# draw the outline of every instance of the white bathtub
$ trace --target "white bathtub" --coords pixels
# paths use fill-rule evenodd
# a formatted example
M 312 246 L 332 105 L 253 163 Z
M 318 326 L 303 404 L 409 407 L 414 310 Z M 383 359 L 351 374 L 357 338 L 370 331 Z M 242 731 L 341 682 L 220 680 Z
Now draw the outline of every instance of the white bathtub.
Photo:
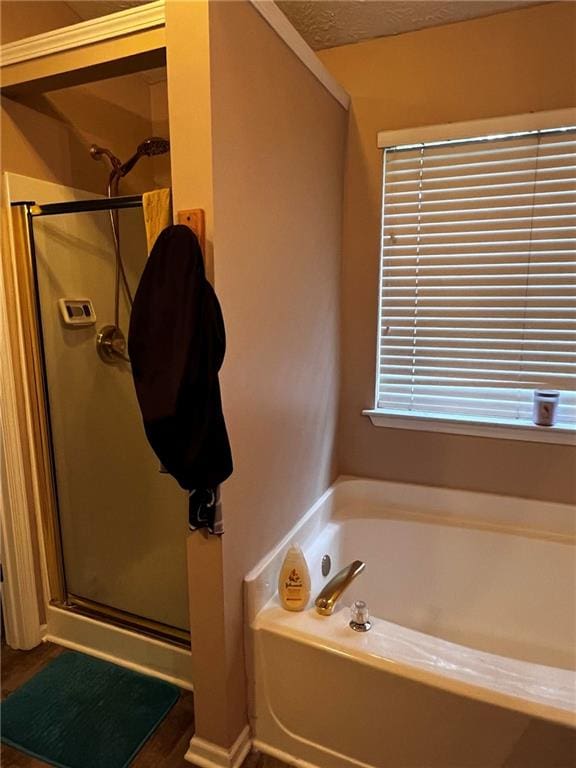
M 567 506 L 463 492 L 346 478 L 330 489 L 290 534 L 246 579 L 246 595 L 252 728 L 255 747 L 294 765 L 327 768 L 456 768 L 524 765 L 528 751 L 533 765 L 571 765 L 572 738 L 567 728 L 576 726 L 576 627 L 575 510 Z M 312 573 L 313 597 L 341 567 L 358 558 L 366 562 L 366 571 L 351 585 L 332 617 L 320 617 L 312 607 L 298 615 L 281 610 L 275 592 L 277 575 L 285 550 L 293 540 L 302 542 Z M 356 599 L 366 600 L 374 617 L 372 630 L 362 635 L 349 629 L 349 604 Z M 332 572 L 323 579 L 319 564 L 324 553 L 332 558 Z M 543 749 L 540 763 L 533 750 Z

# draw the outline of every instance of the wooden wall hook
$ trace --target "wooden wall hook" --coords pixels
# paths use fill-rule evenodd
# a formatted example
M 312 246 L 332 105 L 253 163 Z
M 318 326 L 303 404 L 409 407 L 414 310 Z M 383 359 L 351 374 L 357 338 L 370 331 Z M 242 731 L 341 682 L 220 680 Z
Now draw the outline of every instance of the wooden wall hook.
M 205 213 L 204 209 L 191 209 L 187 210 L 182 210 L 178 211 L 178 223 L 187 226 L 195 233 L 201 248 L 204 258 L 206 258 L 205 243 Z

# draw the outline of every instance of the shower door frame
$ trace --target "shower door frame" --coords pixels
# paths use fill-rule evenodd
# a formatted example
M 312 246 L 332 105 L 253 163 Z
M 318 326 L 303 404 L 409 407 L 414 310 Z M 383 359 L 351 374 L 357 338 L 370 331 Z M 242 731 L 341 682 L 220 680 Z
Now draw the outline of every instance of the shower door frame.
M 37 489 L 38 509 L 42 532 L 40 547 L 44 552 L 49 605 L 130 630 L 186 648 L 190 648 L 190 632 L 123 611 L 71 593 L 66 584 L 58 502 L 58 497 L 46 370 L 33 224 L 34 218 L 40 216 L 126 209 L 142 207 L 142 195 L 135 195 L 39 205 L 29 201 L 10 202 L 15 256 L 13 260 L 20 310 L 20 323 L 23 330 L 26 377 L 32 412 L 26 441 L 32 457 L 30 469 Z

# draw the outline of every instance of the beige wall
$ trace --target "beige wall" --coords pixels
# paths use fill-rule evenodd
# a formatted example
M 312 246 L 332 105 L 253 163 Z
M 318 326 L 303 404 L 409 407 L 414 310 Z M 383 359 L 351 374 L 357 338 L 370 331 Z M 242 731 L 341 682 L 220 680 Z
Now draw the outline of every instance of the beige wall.
M 0 42 L 4 44 L 73 24 L 77 23 L 82 20 L 66 3 L 58 0 L 3 0 L 0 4 Z
M 227 331 L 227 354 L 221 374 L 224 406 L 235 462 L 234 475 L 223 485 L 224 538 L 190 535 L 188 552 L 197 736 L 229 747 L 247 721 L 243 649 L 242 578 L 307 509 L 335 476 L 334 442 L 337 416 L 340 229 L 345 112 L 247 2 L 181 3 L 174 1 L 167 4 L 168 76 L 171 139 L 178 162 L 173 170 L 174 208 L 206 207 L 209 257 L 213 249 L 216 289 L 222 305 Z
M 150 107 L 150 115 L 153 135 L 169 138 L 169 120 L 167 86 L 166 74 L 165 69 L 161 79 L 154 79 L 149 85 Z M 152 157 L 151 159 L 155 187 L 165 187 L 171 185 L 171 169 L 170 154 L 166 154 Z
M 228 425 L 235 456 L 235 472 L 225 486 L 226 526 L 235 545 L 226 566 L 237 567 L 243 575 L 284 535 L 333 480 L 336 469 L 334 453 L 338 387 L 340 229 L 346 113 L 247 2 L 220 2 L 211 7 L 211 35 L 216 284 L 227 325 L 227 354 L 221 377 Z M 243 41 L 252 41 L 248 52 Z
M 167 0 L 166 8 L 167 65 L 171 152 L 177 160 L 172 169 L 173 212 L 194 208 L 203 208 L 206 216 L 206 241 L 205 260 L 212 262 L 213 221 L 212 142 L 209 37 L 209 14 L 207 2 L 183 3 L 178 0 Z M 238 705 L 228 686 L 229 662 L 227 651 L 227 629 L 224 611 L 224 596 L 222 539 L 198 533 L 188 536 L 187 546 L 193 676 L 195 692 L 195 731 L 200 737 L 225 747 L 234 741 L 242 725 L 242 718 L 237 716 Z
M 227 355 L 221 377 L 225 411 L 235 462 L 234 475 L 223 485 L 225 606 L 234 683 L 240 693 L 245 682 L 242 658 L 242 578 L 286 533 L 334 479 L 338 387 L 340 239 L 343 165 L 346 113 L 247 2 L 219 2 L 210 6 L 214 180 L 214 236 L 216 284 L 227 326 Z
M 381 185 L 381 155 L 375 143 L 378 130 L 438 124 L 568 107 L 576 105 L 576 3 L 555 3 L 319 52 L 321 59 L 352 96 L 347 154 L 342 277 L 342 381 L 339 436 L 339 472 L 430 485 L 439 485 L 567 502 L 575 499 L 575 451 L 571 447 L 377 428 L 360 411 L 373 405 Z

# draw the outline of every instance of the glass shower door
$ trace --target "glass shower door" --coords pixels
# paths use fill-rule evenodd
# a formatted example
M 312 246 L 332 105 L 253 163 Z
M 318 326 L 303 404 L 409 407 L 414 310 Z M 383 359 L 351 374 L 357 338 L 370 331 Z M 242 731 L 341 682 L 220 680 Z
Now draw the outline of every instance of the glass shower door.
M 114 250 L 108 212 L 104 212 L 72 213 L 35 218 L 33 223 L 40 309 L 66 588 L 70 602 L 121 611 L 136 622 L 140 619 L 187 631 L 188 623 L 186 556 L 185 547 L 187 526 L 186 495 L 171 476 L 161 473 L 159 463 L 146 440 L 128 362 L 105 363 L 96 351 L 97 329 L 114 322 Z M 134 293 L 147 256 L 142 209 L 120 210 L 121 249 L 130 285 Z M 67 322 L 60 308 L 59 299 L 88 302 L 96 316 L 85 326 Z M 46 189 L 36 196 L 37 202 L 53 202 L 87 195 L 58 185 L 36 182 Z M 128 335 L 129 308 L 125 296 L 121 294 L 120 328 Z

